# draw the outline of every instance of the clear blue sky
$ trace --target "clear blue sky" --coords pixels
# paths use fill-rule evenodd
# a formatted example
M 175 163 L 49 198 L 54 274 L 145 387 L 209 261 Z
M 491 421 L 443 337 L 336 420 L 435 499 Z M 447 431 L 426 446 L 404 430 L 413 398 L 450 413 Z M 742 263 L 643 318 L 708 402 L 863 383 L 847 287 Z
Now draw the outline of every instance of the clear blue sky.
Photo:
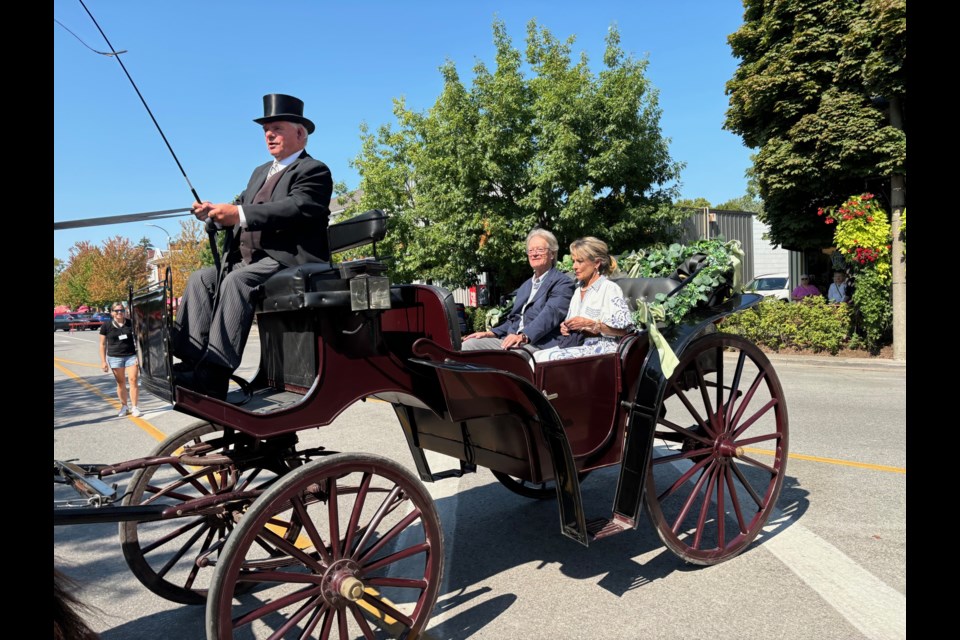
M 196 191 L 204 201 L 227 202 L 244 188 L 253 168 L 269 159 L 260 127 L 251 120 L 262 115 L 262 95 L 285 92 L 305 100 L 305 115 L 318 125 L 307 150 L 330 167 L 334 178 L 356 189 L 360 176 L 348 165 L 360 149 L 359 125 L 395 124 L 391 100 L 404 96 L 410 109 L 425 110 L 433 104 L 443 85 L 437 68 L 448 59 L 454 62 L 468 86 L 478 59 L 494 69 L 491 25 L 497 16 L 504 21 L 515 48 L 525 50 L 526 24 L 533 18 L 560 40 L 575 36 L 574 54 L 586 53 L 594 74 L 601 69 L 605 33 L 613 22 L 619 27 L 624 51 L 636 58 L 649 57 L 647 76 L 659 93 L 662 130 L 674 160 L 686 162 L 681 182 L 683 198 L 705 197 L 714 205 L 745 194 L 750 152 L 738 137 L 722 129 L 728 102 L 723 89 L 738 65 L 725 39 L 742 24 L 743 6 L 739 0 L 636 0 L 575 2 L 564 0 L 410 0 L 406 2 L 294 0 L 278 3 L 248 0 L 83 0 L 116 51 L 123 51 L 123 63 L 153 114 Z M 188 207 L 193 199 L 189 186 L 126 74 L 114 58 L 96 54 L 54 21 L 54 222 Z M 54 256 L 66 260 L 74 243 L 84 239 L 98 244 L 117 234 L 136 241 L 145 235 L 162 248 L 168 240 L 163 230 L 140 223 L 54 231 Z M 54 17 L 95 51 L 110 49 L 78 0 L 54 0 Z M 179 217 L 156 221 L 171 237 L 180 233 Z

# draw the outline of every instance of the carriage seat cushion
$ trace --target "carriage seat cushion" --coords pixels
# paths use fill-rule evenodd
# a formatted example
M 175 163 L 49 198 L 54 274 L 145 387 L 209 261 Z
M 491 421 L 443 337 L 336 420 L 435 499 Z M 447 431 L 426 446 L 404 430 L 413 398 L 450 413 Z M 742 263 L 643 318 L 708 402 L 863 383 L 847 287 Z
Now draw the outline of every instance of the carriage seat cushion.
M 260 312 L 286 311 L 318 307 L 349 305 L 349 281 L 341 278 L 339 268 L 327 262 L 314 262 L 283 269 L 272 276 L 260 287 Z

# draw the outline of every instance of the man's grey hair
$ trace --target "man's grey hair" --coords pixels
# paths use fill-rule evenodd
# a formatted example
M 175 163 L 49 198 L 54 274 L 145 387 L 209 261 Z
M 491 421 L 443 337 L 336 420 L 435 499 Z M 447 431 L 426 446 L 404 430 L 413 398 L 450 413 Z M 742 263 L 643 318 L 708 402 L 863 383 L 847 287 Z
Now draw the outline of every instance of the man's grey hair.
M 305 125 L 298 123 L 293 122 L 293 125 L 297 128 L 303 132 L 303 138 L 304 146 L 305 148 L 308 141 L 309 134 Z
M 542 228 L 535 228 L 529 232 L 525 242 L 525 247 L 529 248 L 530 241 L 536 237 L 540 237 L 546 241 L 551 255 L 551 265 L 555 265 L 558 258 L 559 243 L 554 234 L 547 230 Z

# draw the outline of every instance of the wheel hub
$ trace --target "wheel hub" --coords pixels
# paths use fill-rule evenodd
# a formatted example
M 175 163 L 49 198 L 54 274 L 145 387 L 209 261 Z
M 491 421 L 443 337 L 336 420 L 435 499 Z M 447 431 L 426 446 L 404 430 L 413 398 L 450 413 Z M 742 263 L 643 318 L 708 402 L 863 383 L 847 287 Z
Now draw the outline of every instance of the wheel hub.
M 717 455 L 728 458 L 738 458 L 742 456 L 743 452 L 742 447 L 736 446 L 734 442 L 728 439 L 722 439 L 724 440 L 719 440 L 715 446 L 715 450 Z
M 348 602 L 356 602 L 362 598 L 365 588 L 364 583 L 359 579 L 360 567 L 355 561 L 348 559 L 343 559 L 332 563 L 323 576 L 322 585 L 324 598 L 330 603 L 336 605 L 342 605 Z

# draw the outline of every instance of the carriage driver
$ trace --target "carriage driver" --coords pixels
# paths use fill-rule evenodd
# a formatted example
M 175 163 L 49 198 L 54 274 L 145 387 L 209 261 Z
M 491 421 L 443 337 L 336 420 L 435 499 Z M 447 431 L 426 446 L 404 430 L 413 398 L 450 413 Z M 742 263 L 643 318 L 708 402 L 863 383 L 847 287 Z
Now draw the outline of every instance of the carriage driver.
M 189 278 L 173 327 L 173 353 L 183 361 L 175 366 L 175 383 L 219 399 L 225 399 L 231 374 L 239 365 L 255 312 L 251 296 L 256 288 L 281 269 L 309 262 L 330 261 L 327 232 L 332 185 L 330 169 L 305 151 L 308 137 L 315 129 L 315 123 L 303 116 L 303 102 L 291 95 L 269 94 L 263 97 L 264 116 L 253 120 L 263 128 L 267 150 L 274 159 L 254 169 L 246 188 L 233 203 L 194 202 L 191 210 L 197 218 L 225 231 L 222 255 L 222 280 L 217 287 L 217 268 L 209 267 L 194 272 Z

